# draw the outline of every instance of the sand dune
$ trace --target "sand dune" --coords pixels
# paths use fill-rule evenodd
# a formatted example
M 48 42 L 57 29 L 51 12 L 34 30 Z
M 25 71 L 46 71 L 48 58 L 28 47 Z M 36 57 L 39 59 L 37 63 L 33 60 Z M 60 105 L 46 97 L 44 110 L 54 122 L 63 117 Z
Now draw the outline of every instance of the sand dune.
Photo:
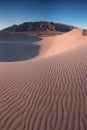
M 0 37 L 0 62 L 12 62 L 21 61 L 34 58 L 34 57 L 38 56 L 38 51 L 40 48 L 40 46 L 35 44 L 34 43 L 38 41 L 40 41 L 43 39 L 38 36 L 26 35 L 20 34 L 22 35 L 18 34 L 1 34 Z
M 64 34 L 60 36 L 47 37 L 43 37 L 41 41 L 38 41 L 34 43 L 41 47 L 36 58 L 29 60 L 17 62 L 0 62 L 0 130 L 87 130 L 86 120 L 87 122 L 87 103 L 86 99 L 87 93 L 87 63 L 86 65 L 87 59 L 87 36 L 82 35 L 82 30 L 76 29 L 72 31 Z
M 46 57 L 56 55 L 59 53 L 61 53 L 69 50 L 75 48 L 84 44 L 86 44 L 87 40 L 87 37 L 83 35 L 82 34 L 82 30 L 80 29 L 73 29 L 73 30 L 67 33 L 57 36 L 51 37 L 47 37 L 46 39 L 46 37 L 41 40 L 41 42 L 39 42 L 39 44 L 41 47 L 40 52 L 39 50 L 40 54 L 42 54 Z

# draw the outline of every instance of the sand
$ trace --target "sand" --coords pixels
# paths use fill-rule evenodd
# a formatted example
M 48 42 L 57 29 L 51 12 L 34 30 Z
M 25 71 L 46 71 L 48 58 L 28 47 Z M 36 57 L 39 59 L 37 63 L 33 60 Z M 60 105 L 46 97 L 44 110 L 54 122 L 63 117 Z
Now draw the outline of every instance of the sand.
M 86 98 L 87 94 L 87 36 L 83 34 L 81 29 L 75 29 L 69 32 L 58 36 L 42 37 L 37 41 L 33 41 L 32 44 L 39 47 L 37 51 L 36 56 L 29 57 L 30 53 L 26 55 L 22 58 L 18 57 L 18 51 L 17 54 L 14 50 L 15 58 L 13 54 L 9 59 L 7 54 L 12 54 L 12 52 L 9 53 L 9 48 L 2 48 L 2 42 L 0 48 L 4 50 L 5 49 L 7 50 L 6 55 L 4 59 L 0 56 L 0 130 L 87 130 L 87 102 Z M 23 44 L 19 46 L 19 43 L 15 46 L 12 40 L 12 51 L 15 47 L 17 48 L 24 47 L 28 45 L 27 41 L 25 45 Z

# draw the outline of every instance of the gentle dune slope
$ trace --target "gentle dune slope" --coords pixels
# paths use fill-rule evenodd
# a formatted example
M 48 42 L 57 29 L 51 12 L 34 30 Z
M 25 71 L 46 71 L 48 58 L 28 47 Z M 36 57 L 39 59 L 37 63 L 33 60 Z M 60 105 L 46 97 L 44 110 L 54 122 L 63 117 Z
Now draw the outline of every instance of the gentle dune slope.
M 80 29 L 73 29 L 73 30 L 67 33 L 63 34 L 59 36 L 49 37 L 45 38 L 47 37 L 43 38 L 44 39 L 40 42 L 39 43 L 40 47 L 41 45 L 40 54 L 42 54 L 46 57 L 55 55 L 59 53 L 61 53 L 65 51 L 67 51 L 71 49 L 75 48 L 82 45 L 82 44 L 86 44 L 87 42 L 87 37 L 82 35 L 82 30 Z
M 49 46 L 49 44 L 46 49 L 45 44 L 43 41 L 44 47 L 42 44 L 43 51 L 42 53 L 40 49 L 40 58 L 37 58 L 30 60 L 19 62 L 0 62 L 0 130 L 86 130 L 87 126 L 86 123 L 87 117 L 86 119 L 87 113 L 87 103 L 86 99 L 87 91 L 87 43 L 87 37 L 82 35 L 80 30 L 74 30 L 70 33 L 69 33 L 59 36 L 47 38 L 46 37 L 42 40 L 49 39 L 48 44 L 51 42 L 51 46 Z M 57 37 L 61 42 L 63 45 L 63 38 L 64 36 L 64 41 L 67 45 L 67 46 L 66 50 L 62 50 L 60 54 L 58 49 L 58 52 L 53 50 L 53 52 L 52 49 L 56 49 L 57 45 L 57 41 L 56 43 Z M 74 45 L 68 46 L 69 42 L 70 41 L 70 45 L 72 43 L 69 39 L 69 37 L 73 38 L 73 42 Z M 51 41 L 49 43 L 50 38 L 55 40 L 54 44 L 56 45 L 53 45 Z M 51 50 L 52 52 L 52 56 L 51 54 Z M 68 42 L 65 41 L 67 40 Z M 65 48 L 65 43 L 64 46 Z

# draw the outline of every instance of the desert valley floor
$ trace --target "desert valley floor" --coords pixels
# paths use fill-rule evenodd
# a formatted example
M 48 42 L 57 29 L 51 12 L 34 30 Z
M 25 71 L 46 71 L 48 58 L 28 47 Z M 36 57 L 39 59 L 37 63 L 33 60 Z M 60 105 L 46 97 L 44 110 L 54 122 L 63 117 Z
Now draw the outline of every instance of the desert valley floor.
M 65 33 L 61 35 L 49 36 L 26 36 L 20 35 L 21 36 L 14 35 L 10 36 L 6 35 L 0 35 L 0 130 L 87 130 L 87 35 L 85 35 L 81 29 L 73 29 L 72 31 Z M 3 40 L 3 36 L 7 40 L 5 41 Z

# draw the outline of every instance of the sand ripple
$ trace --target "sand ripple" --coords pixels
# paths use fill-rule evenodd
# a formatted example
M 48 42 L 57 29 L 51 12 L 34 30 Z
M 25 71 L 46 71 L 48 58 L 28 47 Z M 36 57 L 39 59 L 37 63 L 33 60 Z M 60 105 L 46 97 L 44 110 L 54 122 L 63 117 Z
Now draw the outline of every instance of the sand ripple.
M 0 75 L 0 130 L 86 130 L 87 126 L 86 124 L 87 116 L 86 95 L 87 97 L 87 68 L 86 64 L 87 56 L 86 47 L 82 47 L 84 48 L 79 48 L 66 52 L 62 54 L 47 58 L 30 61 L 8 64 L 10 63 L 1 63 L 0 66 L 1 66 L 0 73 L 3 75 Z

